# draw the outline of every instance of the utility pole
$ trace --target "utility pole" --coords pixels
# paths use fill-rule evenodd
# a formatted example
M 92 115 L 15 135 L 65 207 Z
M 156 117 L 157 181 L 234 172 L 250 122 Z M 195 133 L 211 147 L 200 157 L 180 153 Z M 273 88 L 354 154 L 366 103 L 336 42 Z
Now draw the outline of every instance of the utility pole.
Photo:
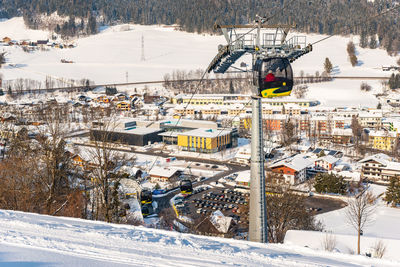
M 249 226 L 249 240 L 256 242 L 267 243 L 267 219 L 266 208 L 265 185 L 264 156 L 263 148 L 262 117 L 262 103 L 261 98 L 258 94 L 258 87 L 254 85 L 252 99 L 252 117 L 251 140 L 251 168 L 250 191 L 250 203 Z M 258 25 L 256 39 L 256 53 L 253 54 L 253 64 L 260 54 L 260 40 L 261 18 L 258 18 Z

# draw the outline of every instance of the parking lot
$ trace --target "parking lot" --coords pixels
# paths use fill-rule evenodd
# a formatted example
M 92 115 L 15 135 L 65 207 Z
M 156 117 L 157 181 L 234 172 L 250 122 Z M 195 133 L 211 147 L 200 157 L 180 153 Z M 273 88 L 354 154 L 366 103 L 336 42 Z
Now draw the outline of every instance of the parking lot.
M 179 214 L 185 215 L 195 220 L 203 216 L 207 216 L 218 210 L 222 212 L 226 216 L 230 216 L 235 219 L 235 221 L 241 224 L 247 223 L 247 218 L 248 194 L 234 191 L 233 188 L 208 188 L 204 187 L 195 189 L 192 195 L 185 197 L 179 197 L 175 198 L 175 206 Z M 241 213 L 246 210 L 246 215 Z

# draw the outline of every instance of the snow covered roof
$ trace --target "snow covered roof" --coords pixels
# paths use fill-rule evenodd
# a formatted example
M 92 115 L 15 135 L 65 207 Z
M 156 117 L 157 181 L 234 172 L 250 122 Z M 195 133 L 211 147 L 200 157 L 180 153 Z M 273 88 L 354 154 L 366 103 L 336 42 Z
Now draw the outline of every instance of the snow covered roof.
M 270 168 L 273 168 L 281 166 L 285 166 L 292 169 L 296 171 L 299 171 L 304 169 L 313 165 L 313 162 L 307 158 L 303 155 L 300 154 L 293 157 L 279 161 L 271 165 Z
M 118 168 L 114 171 L 118 171 L 126 173 L 130 175 L 131 176 L 135 176 L 136 174 L 140 169 L 132 166 L 128 166 L 124 165 L 125 166 L 116 167 Z
M 149 174 L 150 176 L 154 176 L 167 177 L 169 178 L 173 176 L 177 171 L 177 169 L 167 168 L 156 166 L 155 166 L 150 170 Z
M 335 128 L 332 133 L 333 135 L 346 136 L 353 136 L 352 129 L 348 128 L 347 129 L 343 129 Z
M 360 172 L 343 171 L 339 171 L 341 172 L 337 172 L 337 174 L 353 181 L 360 181 L 361 174 L 360 173 Z
M 230 227 L 232 221 L 232 217 L 224 216 L 221 211 L 217 210 L 218 211 L 213 212 L 211 216 L 210 221 L 219 232 L 223 233 L 227 233 Z
M 400 171 L 400 163 L 398 162 L 396 162 L 390 161 L 385 168 L 387 170 L 389 170 Z
M 393 132 L 381 130 L 370 130 L 369 135 L 369 136 L 378 137 L 392 137 L 392 138 L 396 137 L 396 132 Z
M 383 116 L 381 112 L 380 114 L 378 113 L 362 112 L 363 113 L 359 113 L 359 117 L 362 118 L 382 118 L 382 116 Z
M 332 164 L 336 163 L 339 159 L 331 155 L 328 155 L 317 159 L 316 161 L 324 161 L 329 163 Z
M 250 182 L 251 177 L 251 173 L 250 170 L 246 170 L 246 171 L 239 172 L 237 178 L 234 180 L 237 182 L 242 182 L 246 183 Z
M 364 163 L 372 160 L 381 163 L 383 165 L 387 165 L 391 160 L 391 158 L 387 155 L 382 153 L 378 153 L 371 156 L 369 156 L 359 161 L 360 163 Z
M 185 136 L 192 136 L 210 138 L 214 138 L 218 136 L 222 136 L 227 135 L 231 133 L 231 130 L 222 129 L 222 130 L 217 129 L 213 129 L 199 128 L 200 129 L 196 129 L 181 133 L 178 135 Z

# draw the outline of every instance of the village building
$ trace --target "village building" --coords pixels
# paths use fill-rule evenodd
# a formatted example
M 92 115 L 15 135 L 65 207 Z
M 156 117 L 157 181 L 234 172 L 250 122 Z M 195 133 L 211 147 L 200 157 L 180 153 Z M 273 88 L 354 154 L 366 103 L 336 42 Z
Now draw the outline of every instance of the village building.
M 318 168 L 320 168 L 329 171 L 333 170 L 339 160 L 339 159 L 331 155 L 329 155 L 322 157 L 318 158 L 315 162 L 315 167 Z
M 236 129 L 214 129 L 201 128 L 181 133 L 177 133 L 177 144 L 180 149 L 187 151 L 199 152 L 206 153 L 214 153 L 222 150 L 227 148 L 236 147 L 237 145 L 237 133 Z
M 363 128 L 381 128 L 382 126 L 382 120 L 383 116 L 382 113 L 362 112 L 358 114 L 358 121 Z
M 400 176 L 400 162 L 394 162 L 387 154 L 379 153 L 381 154 L 376 154 L 365 158 L 359 161 L 362 165 L 361 177 L 368 181 L 383 182 L 388 183 L 391 177 Z
M 240 172 L 235 180 L 236 184 L 236 186 L 241 187 L 245 187 L 243 188 L 249 189 L 250 187 L 250 183 L 251 175 L 250 170 L 246 170 L 248 171 L 244 171 Z
M 393 151 L 397 145 L 398 141 L 398 136 L 396 132 L 392 132 L 383 130 L 371 130 L 368 135 L 368 143 L 369 147 L 379 150 L 389 151 Z
M 181 173 L 182 172 L 175 169 L 156 166 L 155 166 L 150 170 L 149 174 L 151 182 L 154 183 L 163 182 L 161 183 L 173 182 L 174 178 L 178 178 Z
M 303 155 L 300 154 L 293 157 L 282 160 L 272 164 L 270 168 L 273 173 L 281 174 L 284 178 L 286 183 L 293 185 L 302 183 L 306 181 L 307 177 L 307 168 L 313 167 L 313 161 L 307 158 Z

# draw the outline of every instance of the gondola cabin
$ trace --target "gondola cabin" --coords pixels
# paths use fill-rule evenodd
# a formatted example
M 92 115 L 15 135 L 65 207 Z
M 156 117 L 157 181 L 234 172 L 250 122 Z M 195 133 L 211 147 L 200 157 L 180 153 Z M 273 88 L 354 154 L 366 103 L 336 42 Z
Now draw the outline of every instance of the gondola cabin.
M 145 204 L 151 204 L 152 202 L 152 192 L 149 190 L 143 190 L 140 195 L 140 202 L 142 205 Z
M 254 66 L 254 75 L 253 79 L 254 85 L 258 87 L 258 93 L 260 97 L 267 98 L 286 96 L 290 95 L 293 87 L 293 72 L 290 63 L 288 59 L 284 57 L 272 57 L 270 58 L 257 59 Z
M 151 204 L 145 204 L 143 205 L 142 205 L 141 209 L 143 217 L 146 217 L 152 214 L 153 212 L 153 208 Z
M 186 195 L 191 195 L 193 192 L 192 182 L 189 180 L 183 180 L 180 182 L 180 186 L 181 194 Z

